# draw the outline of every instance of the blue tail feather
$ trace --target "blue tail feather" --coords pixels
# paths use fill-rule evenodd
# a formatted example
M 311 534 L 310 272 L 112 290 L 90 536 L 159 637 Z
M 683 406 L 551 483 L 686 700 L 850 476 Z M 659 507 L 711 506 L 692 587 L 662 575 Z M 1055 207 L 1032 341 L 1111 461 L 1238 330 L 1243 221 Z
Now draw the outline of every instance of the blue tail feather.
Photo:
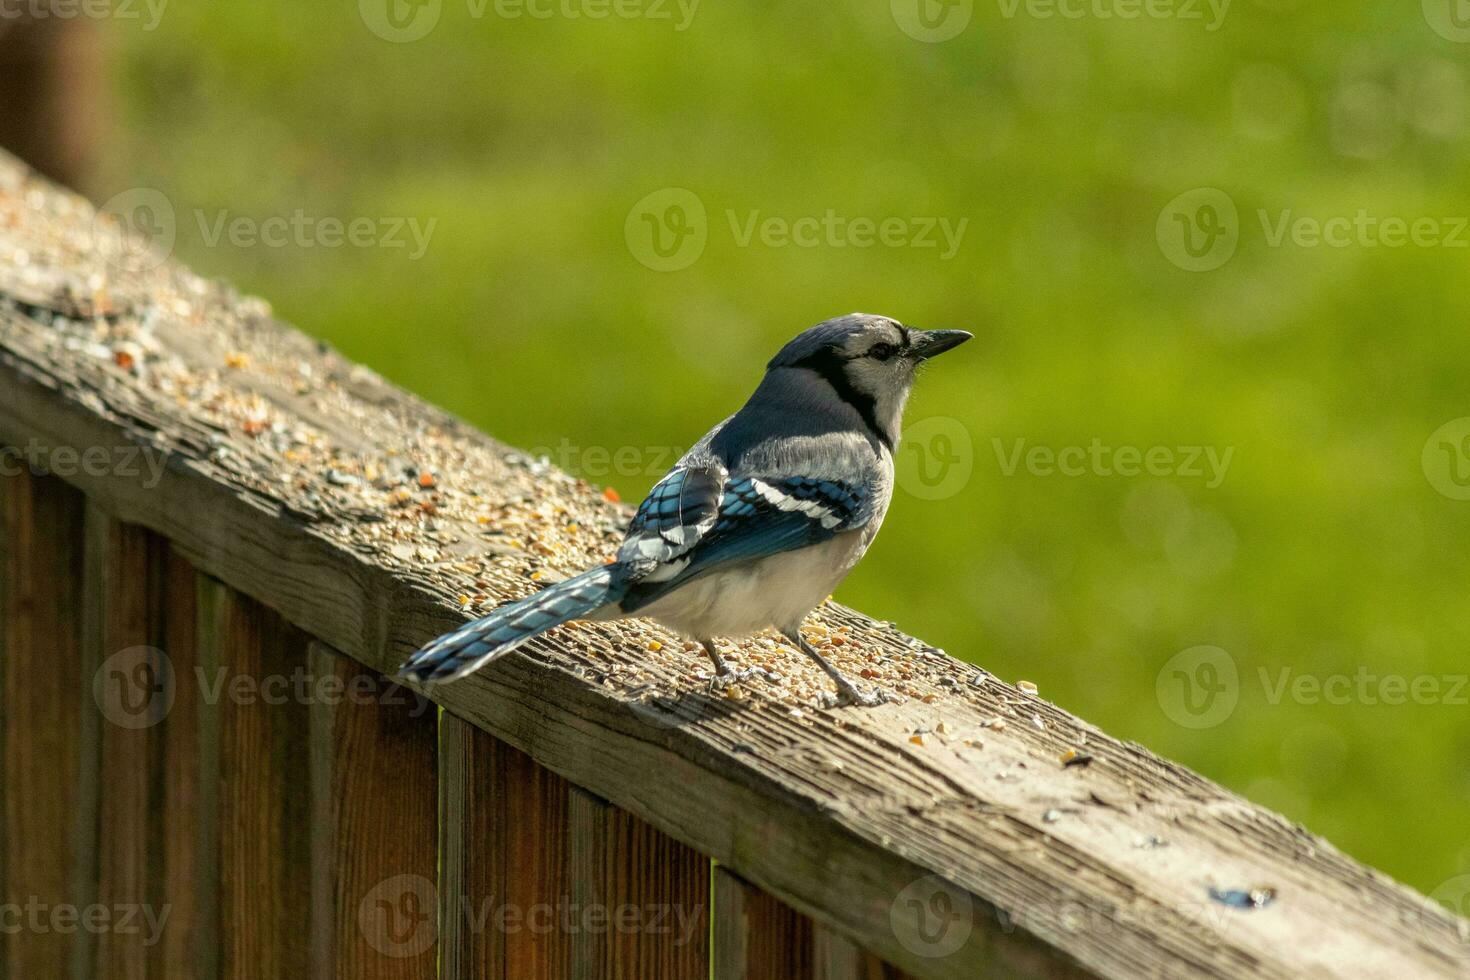
M 619 597 L 612 565 L 592 570 L 547 588 L 524 599 L 501 606 L 487 616 L 469 623 L 438 638 L 413 655 L 400 669 L 399 674 L 423 683 L 443 682 L 464 676 L 513 650 L 526 641 L 560 624 L 586 616 Z

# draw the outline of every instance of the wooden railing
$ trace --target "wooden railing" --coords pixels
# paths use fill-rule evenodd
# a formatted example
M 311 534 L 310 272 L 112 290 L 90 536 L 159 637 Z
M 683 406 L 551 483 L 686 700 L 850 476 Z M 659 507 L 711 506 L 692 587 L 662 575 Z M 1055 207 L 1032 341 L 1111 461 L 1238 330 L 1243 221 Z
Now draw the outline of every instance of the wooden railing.
M 1467 923 L 1301 829 L 1141 747 L 1116 740 L 1039 698 L 840 606 L 825 606 L 814 631 L 841 664 L 906 699 L 874 710 L 821 710 L 810 703 L 821 677 L 798 655 L 762 638 L 738 652 L 743 664 L 768 663 L 781 680 L 746 682 L 739 697 L 714 697 L 696 677 L 703 657 L 649 624 L 585 625 L 557 630 L 483 673 L 421 696 L 383 678 L 412 650 L 456 622 L 609 554 L 628 512 L 589 486 L 510 450 L 271 319 L 267 307 L 178 268 L 119 253 L 117 230 L 78 199 L 0 161 L 0 444 L 4 461 L 0 629 L 0 977 L 37 978 L 827 977 L 1456 977 L 1470 970 Z M 1063 765 L 1069 749 L 1092 763 Z

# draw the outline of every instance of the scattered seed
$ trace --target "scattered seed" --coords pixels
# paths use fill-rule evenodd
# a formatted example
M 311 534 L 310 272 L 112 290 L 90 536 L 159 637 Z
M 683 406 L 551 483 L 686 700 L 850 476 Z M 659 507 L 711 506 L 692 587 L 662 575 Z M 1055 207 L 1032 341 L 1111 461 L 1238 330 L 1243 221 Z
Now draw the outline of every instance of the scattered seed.
M 1027 694 L 1036 695 L 1038 691 L 1038 686 L 1033 682 L 1026 680 L 1019 680 L 1016 685 L 1019 690 Z

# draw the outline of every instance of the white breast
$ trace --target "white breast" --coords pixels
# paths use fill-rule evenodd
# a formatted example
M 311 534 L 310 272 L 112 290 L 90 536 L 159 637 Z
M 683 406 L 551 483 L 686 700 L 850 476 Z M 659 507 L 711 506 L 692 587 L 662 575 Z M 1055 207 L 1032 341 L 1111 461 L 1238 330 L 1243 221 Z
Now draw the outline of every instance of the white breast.
M 732 637 L 753 634 L 769 628 L 793 629 L 838 586 L 865 551 L 877 528 L 871 524 L 860 530 L 837 535 L 823 543 L 705 575 L 639 611 L 678 632 L 695 638 Z

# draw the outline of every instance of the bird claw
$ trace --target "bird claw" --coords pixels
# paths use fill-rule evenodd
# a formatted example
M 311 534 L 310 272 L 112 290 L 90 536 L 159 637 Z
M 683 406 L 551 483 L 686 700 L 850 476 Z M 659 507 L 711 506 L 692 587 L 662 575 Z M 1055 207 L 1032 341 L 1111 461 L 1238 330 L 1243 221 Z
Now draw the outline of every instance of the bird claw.
M 746 681 L 755 676 L 760 676 L 764 673 L 760 667 L 754 666 L 738 670 L 728 668 L 723 672 L 712 674 L 709 681 L 709 693 L 714 694 L 722 693 L 726 688 Z
M 887 702 L 888 698 L 884 692 L 878 688 L 865 692 L 853 685 L 848 684 L 840 687 L 836 693 L 826 692 L 823 696 L 824 706 L 829 708 L 854 706 L 861 707 L 876 707 Z

